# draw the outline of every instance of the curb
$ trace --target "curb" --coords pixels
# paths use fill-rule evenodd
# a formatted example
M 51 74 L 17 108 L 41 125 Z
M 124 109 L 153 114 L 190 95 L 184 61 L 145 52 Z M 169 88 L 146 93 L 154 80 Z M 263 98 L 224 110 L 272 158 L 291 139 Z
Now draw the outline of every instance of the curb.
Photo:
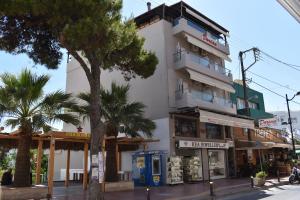
M 270 188 L 276 187 L 289 184 L 289 182 L 287 181 L 281 181 L 281 182 L 266 186 L 261 187 L 257 187 L 251 188 L 249 183 L 232 186 L 223 187 L 215 189 L 214 193 L 216 194 L 214 196 L 210 196 L 210 192 L 209 191 L 205 192 L 195 195 L 186 196 L 180 197 L 176 197 L 165 199 L 168 200 L 192 200 L 196 199 L 200 200 L 201 199 L 206 200 L 210 199 L 213 200 L 219 197 L 229 196 L 232 195 L 240 193 L 244 193 L 252 191 L 265 190 L 269 189 Z

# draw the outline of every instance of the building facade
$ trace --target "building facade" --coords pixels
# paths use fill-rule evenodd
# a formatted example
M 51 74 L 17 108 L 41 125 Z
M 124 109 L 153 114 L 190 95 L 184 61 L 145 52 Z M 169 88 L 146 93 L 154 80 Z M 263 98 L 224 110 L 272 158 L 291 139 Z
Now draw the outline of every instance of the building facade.
M 292 147 L 289 143 L 283 131 L 274 127 L 269 126 L 269 123 L 262 123 L 261 120 L 266 120 L 274 122 L 274 115 L 265 111 L 265 107 L 263 95 L 261 92 L 252 89 L 247 86 L 249 108 L 245 108 L 244 94 L 243 87 L 240 83 L 240 80 L 233 83 L 236 92 L 232 95 L 232 101 L 236 103 L 237 107 L 237 113 L 251 117 L 255 120 L 255 129 L 249 130 L 238 128 L 234 128 L 233 132 L 235 144 L 237 176 L 247 176 L 254 175 L 255 172 L 263 170 L 268 172 L 271 175 L 275 175 L 278 168 L 283 175 L 289 173 L 288 157 L 289 151 Z
M 235 175 L 235 155 L 233 137 L 233 128 L 254 129 L 254 121 L 247 117 L 237 115 L 236 105 L 231 99 L 231 94 L 235 92 L 232 76 L 229 70 L 225 68 L 225 60 L 230 61 L 229 45 L 227 39 L 229 31 L 182 1 L 170 6 L 163 4 L 146 12 L 134 19 L 138 28 L 138 34 L 145 39 L 144 49 L 154 51 L 159 61 L 154 75 L 146 79 L 135 78 L 126 83 L 120 71 L 104 71 L 101 75 L 101 83 L 104 88 L 109 88 L 112 82 L 130 85 L 129 99 L 133 101 L 140 101 L 146 105 L 146 116 L 154 121 L 157 127 L 153 134 L 160 142 L 148 144 L 148 150 L 163 150 L 170 156 L 180 156 L 186 164 L 193 159 L 197 160 L 197 180 L 203 180 L 223 178 Z M 67 66 L 67 78 L 66 91 L 75 94 L 89 90 L 89 86 L 83 71 L 76 59 L 71 59 Z M 120 171 L 132 171 L 132 163 L 131 159 L 134 152 L 123 152 L 120 157 Z M 77 128 L 64 123 L 64 131 L 73 131 Z M 82 125 L 84 133 L 89 131 L 89 123 Z M 80 168 L 81 160 L 76 167 Z M 183 171 L 189 174 L 189 169 Z

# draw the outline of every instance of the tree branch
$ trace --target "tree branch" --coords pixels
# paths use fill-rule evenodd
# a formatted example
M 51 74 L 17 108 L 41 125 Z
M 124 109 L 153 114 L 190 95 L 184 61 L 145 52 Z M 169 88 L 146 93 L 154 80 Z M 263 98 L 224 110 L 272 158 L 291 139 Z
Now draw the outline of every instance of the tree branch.
M 78 61 L 85 72 L 88 80 L 91 84 L 92 79 L 92 75 L 90 70 L 88 66 L 82 58 L 78 53 L 79 52 L 73 51 L 69 51 L 72 56 L 74 56 L 74 58 Z

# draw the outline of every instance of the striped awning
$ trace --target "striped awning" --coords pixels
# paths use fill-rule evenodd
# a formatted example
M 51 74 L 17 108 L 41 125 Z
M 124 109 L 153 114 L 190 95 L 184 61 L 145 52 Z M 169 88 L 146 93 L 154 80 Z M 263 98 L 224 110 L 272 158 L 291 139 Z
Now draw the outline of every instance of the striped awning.
M 227 91 L 231 93 L 235 93 L 235 89 L 230 84 L 226 83 L 223 82 L 216 79 L 214 79 L 208 76 L 206 76 L 198 72 L 194 71 L 190 69 L 186 69 L 189 74 L 191 79 L 195 81 L 209 85 L 223 90 Z

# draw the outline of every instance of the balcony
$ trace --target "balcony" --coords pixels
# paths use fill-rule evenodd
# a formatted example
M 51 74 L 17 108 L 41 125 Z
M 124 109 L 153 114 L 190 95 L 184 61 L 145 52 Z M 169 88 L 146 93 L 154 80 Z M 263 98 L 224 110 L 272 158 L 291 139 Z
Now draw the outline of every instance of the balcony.
M 201 57 L 201 56 L 194 53 L 185 51 L 180 51 L 182 52 L 175 53 L 174 56 L 175 68 L 179 70 L 185 68 L 189 68 L 193 70 L 209 76 L 220 80 L 224 82 L 231 83 L 233 78 L 232 77 L 231 71 L 222 66 L 210 61 L 208 58 Z
M 229 55 L 230 54 L 229 47 L 228 43 L 219 36 L 211 33 L 204 28 L 197 24 L 191 21 L 184 18 L 179 18 L 174 21 L 173 26 L 173 33 L 174 35 L 178 35 L 182 33 L 187 33 L 192 36 L 200 40 L 206 44 L 207 44 L 227 55 Z
M 191 90 L 191 92 L 187 90 L 183 90 L 185 91 L 176 91 L 175 94 L 175 103 L 177 108 L 191 107 L 195 107 L 198 106 L 201 108 L 218 111 L 225 112 L 233 114 L 236 114 L 236 106 L 231 100 L 218 97 L 212 95 L 208 93 L 195 90 Z

